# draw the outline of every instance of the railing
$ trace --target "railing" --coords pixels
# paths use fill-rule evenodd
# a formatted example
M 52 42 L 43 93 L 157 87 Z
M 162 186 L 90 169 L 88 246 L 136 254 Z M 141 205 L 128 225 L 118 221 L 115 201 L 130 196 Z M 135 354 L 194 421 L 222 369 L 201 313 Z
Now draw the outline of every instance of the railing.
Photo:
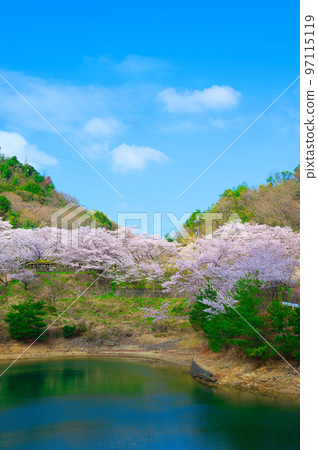
M 283 305 L 292 307 L 293 308 L 298 308 L 301 306 L 297 303 L 287 302 L 282 302 Z

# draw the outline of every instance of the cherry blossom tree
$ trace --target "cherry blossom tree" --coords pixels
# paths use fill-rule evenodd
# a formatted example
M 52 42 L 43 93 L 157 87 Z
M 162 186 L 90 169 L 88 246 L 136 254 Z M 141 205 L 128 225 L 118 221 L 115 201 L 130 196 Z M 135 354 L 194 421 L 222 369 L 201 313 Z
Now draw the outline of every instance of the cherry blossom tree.
M 76 271 L 95 271 L 102 274 L 107 279 L 118 284 L 130 284 L 142 282 L 144 285 L 156 287 L 161 284 L 167 292 L 185 292 L 187 296 L 196 296 L 209 282 L 225 298 L 229 297 L 228 293 L 239 278 L 249 274 L 256 275 L 273 296 L 280 285 L 287 287 L 297 280 L 299 253 L 299 235 L 287 227 L 270 227 L 266 225 L 232 222 L 220 227 L 214 234 L 194 240 L 184 245 L 151 236 L 136 234 L 132 229 L 122 228 L 114 232 L 101 228 L 80 227 L 74 230 L 59 229 L 46 227 L 32 230 L 12 229 L 9 223 L 0 219 L 0 282 L 6 287 L 10 279 L 15 278 L 27 283 L 33 278 L 25 268 L 28 262 L 43 259 L 53 260 Z
M 36 280 L 36 276 L 34 272 L 31 270 L 27 270 L 29 269 L 22 268 L 22 269 L 18 271 L 19 272 L 13 274 L 9 274 L 8 277 L 11 280 L 17 280 L 23 283 L 25 290 L 27 289 L 29 285 L 32 281 Z
M 18 248 L 14 248 L 12 244 L 13 231 L 11 225 L 7 222 L 0 219 L 0 282 L 5 292 L 10 279 L 10 274 L 15 272 L 20 268 L 19 259 Z
M 220 227 L 212 236 L 205 236 L 192 242 L 188 246 L 179 249 L 178 256 L 175 260 L 175 268 L 174 273 L 168 281 L 162 284 L 166 291 L 187 292 L 195 296 L 209 283 L 226 299 L 231 297 L 227 294 L 239 278 L 244 277 L 247 273 L 258 274 L 258 278 L 264 282 L 264 286 L 270 289 L 282 285 L 288 287 L 291 282 L 297 280 L 297 273 L 299 254 L 299 235 L 293 232 L 290 228 L 272 227 L 265 225 L 244 224 L 233 222 Z
M 162 283 L 165 280 L 167 269 L 172 260 L 177 254 L 177 244 L 174 242 L 169 242 L 165 239 L 147 235 L 148 234 L 135 234 L 133 229 L 126 228 L 126 229 L 123 228 L 116 231 L 116 234 L 121 241 L 125 250 L 133 261 L 129 271 L 121 276 L 124 281 L 141 281 L 143 280 L 156 287 L 158 283 Z
M 144 317 L 146 318 L 150 318 L 154 319 L 153 322 L 157 322 L 161 321 L 166 322 L 169 318 L 168 311 L 169 313 L 169 303 L 168 301 L 161 305 L 159 309 L 151 308 L 140 308 L 140 310 L 144 311 Z
M 150 284 L 156 285 L 164 280 L 165 276 L 165 268 L 171 258 L 177 254 L 176 245 L 168 242 L 164 239 L 154 239 L 152 236 L 135 234 L 132 229 L 120 229 L 114 232 L 101 228 L 92 230 L 87 227 L 83 227 L 75 231 L 78 238 L 76 246 L 67 244 L 62 250 L 60 254 L 60 259 L 65 263 L 75 268 L 83 270 L 95 270 L 100 272 L 106 270 L 105 276 L 117 283 L 132 283 L 144 281 Z M 70 236 L 68 242 L 74 241 L 74 236 Z M 75 235 L 72 230 L 69 235 Z
M 10 237 L 12 227 L 10 223 L 7 221 L 2 220 L 0 216 L 0 240 L 6 239 L 6 238 Z
M 30 235 L 31 230 L 13 229 L 9 223 L 4 221 L 0 220 L 0 281 L 5 291 L 8 284 L 12 279 L 18 279 L 23 282 L 26 287 L 34 276 L 31 271 L 27 271 L 25 268 L 26 263 L 32 260 L 32 245 L 38 245 L 38 239 L 36 238 L 32 240 Z

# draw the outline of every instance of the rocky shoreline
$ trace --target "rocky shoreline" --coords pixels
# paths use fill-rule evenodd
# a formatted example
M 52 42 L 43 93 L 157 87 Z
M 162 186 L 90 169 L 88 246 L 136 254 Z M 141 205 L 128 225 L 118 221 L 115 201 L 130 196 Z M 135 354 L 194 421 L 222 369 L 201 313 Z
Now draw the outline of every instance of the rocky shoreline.
M 196 350 L 188 346 L 179 339 L 166 340 L 156 343 L 141 343 L 133 345 L 118 345 L 113 341 L 104 341 L 88 342 L 82 339 L 74 339 L 56 343 L 37 343 L 28 349 L 28 345 L 12 342 L 0 345 L 0 361 L 9 363 L 18 358 L 21 360 L 34 359 L 89 357 L 118 358 L 177 364 L 189 369 L 189 373 L 198 381 L 213 386 L 223 386 L 265 394 L 271 396 L 290 396 L 297 398 L 300 392 L 299 375 L 282 361 L 268 361 L 264 363 L 243 359 L 234 352 L 213 353 L 207 346 L 202 345 Z M 195 358 L 195 366 L 191 365 Z M 199 374 L 198 367 L 202 370 Z

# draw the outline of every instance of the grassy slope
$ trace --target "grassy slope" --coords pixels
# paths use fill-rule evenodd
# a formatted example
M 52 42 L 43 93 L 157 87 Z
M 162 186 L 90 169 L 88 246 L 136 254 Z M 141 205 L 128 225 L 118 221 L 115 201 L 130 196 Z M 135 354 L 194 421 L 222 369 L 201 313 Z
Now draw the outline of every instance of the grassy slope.
M 48 305 L 53 305 L 52 292 L 55 299 L 55 307 L 59 314 L 73 302 L 74 304 L 57 322 L 50 330 L 49 337 L 55 339 L 63 325 L 68 324 L 74 325 L 83 330 L 80 336 L 94 340 L 103 339 L 114 339 L 119 342 L 136 342 L 145 335 L 161 337 L 175 335 L 180 336 L 191 333 L 191 340 L 195 335 L 186 317 L 187 309 L 187 299 L 125 297 L 118 293 L 112 293 L 104 280 L 98 282 L 76 301 L 74 301 L 90 284 L 97 276 L 92 273 L 80 273 L 76 274 L 64 272 L 59 273 L 39 274 L 39 283 L 29 287 L 26 291 L 20 282 L 12 282 L 6 295 L 2 295 L 1 300 L 2 305 L 0 316 L 0 321 L 2 325 L 1 334 L 2 341 L 9 338 L 7 327 L 2 320 L 12 304 L 30 297 L 37 299 L 35 300 L 45 299 Z M 154 323 L 153 319 L 144 317 L 145 313 L 139 308 L 153 308 L 157 309 L 167 301 L 169 302 L 169 320 L 167 324 Z M 54 320 L 56 314 L 52 313 L 48 319 L 48 323 Z

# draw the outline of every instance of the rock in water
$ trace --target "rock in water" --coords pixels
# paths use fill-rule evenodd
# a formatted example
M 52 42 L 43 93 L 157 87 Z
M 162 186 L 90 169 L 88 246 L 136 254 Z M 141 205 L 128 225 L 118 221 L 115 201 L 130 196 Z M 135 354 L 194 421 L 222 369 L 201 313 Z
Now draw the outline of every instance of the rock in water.
M 194 361 L 191 363 L 190 374 L 192 377 L 201 379 L 205 381 L 212 382 L 216 382 L 217 380 L 217 378 L 213 377 L 212 373 L 204 369 L 200 366 Z

